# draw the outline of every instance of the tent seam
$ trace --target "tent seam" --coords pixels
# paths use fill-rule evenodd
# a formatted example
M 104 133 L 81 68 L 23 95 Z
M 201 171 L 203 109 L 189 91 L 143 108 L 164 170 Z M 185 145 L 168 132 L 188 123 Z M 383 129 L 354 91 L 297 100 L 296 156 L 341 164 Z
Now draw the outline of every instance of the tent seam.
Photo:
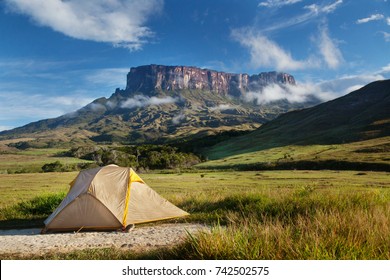
M 131 178 L 131 169 L 129 169 L 128 183 L 126 195 L 125 206 L 123 217 L 122 224 L 123 227 L 126 227 L 127 214 L 129 205 L 130 198 L 130 194 L 131 184 L 132 183 Z

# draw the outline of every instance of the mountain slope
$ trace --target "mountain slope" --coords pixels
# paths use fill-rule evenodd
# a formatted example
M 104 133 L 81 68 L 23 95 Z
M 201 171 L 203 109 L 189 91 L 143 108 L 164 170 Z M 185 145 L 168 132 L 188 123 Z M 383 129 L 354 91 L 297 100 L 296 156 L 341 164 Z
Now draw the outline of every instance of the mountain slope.
M 216 159 L 239 154 L 290 145 L 328 144 L 345 143 L 370 139 L 382 137 L 390 135 L 390 80 L 384 80 L 371 83 L 360 89 L 337 99 L 310 108 L 295 111 L 284 114 L 269 122 L 253 132 L 244 136 L 231 139 L 216 145 L 204 152 L 210 159 Z
M 130 69 L 127 78 L 127 85 L 124 90 L 118 89 L 108 98 L 99 98 L 76 112 L 51 119 L 43 120 L 18 128 L 0 133 L 0 139 L 26 137 L 31 137 L 42 142 L 58 141 L 79 143 L 84 141 L 140 143 L 151 142 L 157 143 L 192 137 L 200 137 L 231 130 L 252 130 L 280 114 L 294 109 L 306 107 L 319 103 L 319 100 L 313 97 L 302 103 L 289 103 L 287 99 L 260 105 L 256 104 L 256 100 L 248 98 L 248 93 L 261 92 L 265 87 L 275 84 L 282 88 L 295 85 L 295 79 L 290 75 L 285 73 L 273 72 L 262 73 L 255 75 L 227 73 L 193 67 L 179 66 L 147 65 Z

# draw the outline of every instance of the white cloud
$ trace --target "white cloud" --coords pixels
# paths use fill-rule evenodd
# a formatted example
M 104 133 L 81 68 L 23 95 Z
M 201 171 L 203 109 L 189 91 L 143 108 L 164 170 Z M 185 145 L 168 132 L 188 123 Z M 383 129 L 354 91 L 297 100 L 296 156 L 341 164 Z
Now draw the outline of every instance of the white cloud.
M 379 32 L 383 34 L 384 39 L 386 42 L 390 42 L 390 33 L 382 31 L 383 32 Z
M 390 27 L 390 17 L 387 17 L 386 20 L 387 25 L 389 25 Z
M 323 11 L 325 13 L 331 13 L 335 11 L 343 2 L 342 0 L 338 0 L 333 3 L 328 5 L 323 5 L 325 6 L 321 7 L 321 11 Z
M 219 104 L 219 105 L 212 107 L 208 108 L 212 111 L 222 111 L 232 109 L 234 109 L 238 107 L 230 104 Z
M 279 21 L 268 24 L 264 27 L 263 26 L 258 29 L 260 33 L 270 32 L 298 25 L 307 23 L 323 15 L 329 14 L 335 11 L 344 1 L 339 0 L 329 5 L 321 5 L 313 4 L 305 6 L 304 5 L 304 9 L 308 11 L 287 19 L 287 17 L 283 18 L 283 21 Z
M 76 95 L 53 97 L 49 97 L 42 94 L 28 94 L 21 92 L 0 92 L 0 98 L 2 101 L 0 104 L 0 121 L 10 123 L 19 123 L 24 119 L 24 124 L 41 119 L 56 117 L 84 106 L 92 101 L 92 99 L 81 97 Z
M 232 37 L 237 41 L 243 46 L 249 49 L 251 57 L 251 62 L 252 66 L 256 68 L 261 67 L 272 67 L 278 70 L 294 70 L 308 68 L 313 67 L 314 62 L 309 59 L 305 61 L 296 60 L 292 57 L 290 53 L 282 48 L 275 42 L 269 39 L 265 36 L 259 33 L 255 33 L 249 29 L 236 29 L 232 31 Z
M 6 71 L 10 69 L 13 70 L 21 68 L 25 70 L 30 70 L 35 72 L 37 71 L 41 72 L 56 69 L 61 69 L 65 67 L 75 63 L 79 64 L 81 61 L 79 60 L 75 61 L 63 60 L 65 61 L 56 60 L 58 61 L 48 60 L 41 60 L 43 59 L 38 60 L 29 58 L 17 59 L 5 59 L 3 58 L 0 62 L 0 67 L 2 71 Z
M 359 19 L 355 22 L 358 24 L 361 24 L 366 23 L 371 21 L 375 21 L 384 19 L 384 15 L 380 14 L 374 14 L 366 18 Z
M 40 25 L 49 27 L 56 31 L 77 39 L 90 40 L 100 42 L 112 43 L 114 46 L 127 48 L 131 50 L 138 50 L 155 34 L 145 25 L 148 18 L 152 15 L 161 11 L 163 4 L 163 0 L 99 0 L 89 1 L 69 0 L 65 1 L 59 0 L 5 0 L 11 10 L 15 12 L 27 15 Z
M 328 27 L 323 24 L 319 26 L 319 35 L 315 40 L 318 51 L 317 55 L 309 54 L 307 58 L 299 60 L 293 58 L 292 54 L 287 50 L 286 50 L 276 42 L 271 40 L 262 33 L 254 31 L 254 28 L 249 28 L 233 29 L 231 34 L 232 38 L 248 49 L 250 54 L 250 63 L 253 68 L 270 67 L 279 71 L 283 71 L 309 69 L 313 69 L 325 66 L 331 69 L 335 69 L 340 66 L 344 60 L 341 51 L 338 47 L 336 41 L 330 37 Z
M 305 6 L 304 8 L 312 12 L 314 15 L 327 14 L 334 12 L 343 2 L 342 0 L 338 0 L 328 5 L 321 5 L 313 4 Z
M 271 84 L 260 91 L 254 92 L 247 92 L 244 96 L 245 101 L 250 102 L 254 101 L 255 102 L 259 105 L 265 104 L 276 101 L 284 99 L 287 99 L 288 94 L 287 93 L 286 88 L 282 88 L 280 85 L 276 84 Z
M 186 117 L 184 113 L 181 113 L 177 115 L 172 118 L 172 120 L 173 124 L 177 125 L 179 124 L 186 119 Z
M 390 73 L 390 64 L 387 65 L 381 68 L 380 73 L 385 74 L 386 73 Z
M 174 103 L 178 100 L 177 99 L 169 96 L 160 98 L 154 96 L 150 98 L 149 103 L 151 105 L 158 105 Z
M 353 75 L 345 76 L 331 80 L 315 82 L 306 82 L 298 83 L 295 85 L 286 85 L 272 84 L 256 92 L 247 92 L 243 99 L 248 102 L 254 102 L 259 105 L 281 100 L 286 100 L 291 103 L 307 101 L 309 97 L 314 96 L 323 101 L 331 100 L 349 93 L 358 89 L 374 81 L 390 78 L 390 64 L 383 67 L 378 71 L 369 74 L 365 73 L 357 75 Z
M 303 102 L 307 101 L 309 97 L 314 96 L 324 101 L 332 98 L 334 93 L 321 89 L 318 85 L 311 83 L 300 83 L 302 84 L 290 85 L 286 85 L 272 84 L 265 87 L 261 90 L 256 92 L 249 92 L 244 95 L 244 100 L 248 102 L 254 102 L 259 105 L 265 104 L 276 101 L 285 100 L 291 103 Z
M 116 102 L 109 100 L 108 100 L 105 105 L 111 109 L 113 109 L 117 106 L 117 102 Z
M 345 92 L 348 93 L 355 91 L 363 87 L 365 85 L 363 84 L 357 84 L 352 86 L 351 86 L 345 89 Z
M 261 6 L 271 8 L 275 7 L 279 8 L 280 7 L 294 4 L 300 2 L 304 1 L 302 0 L 265 0 L 267 1 L 260 2 L 258 6 Z
M 71 96 L 73 95 L 67 96 L 55 96 L 49 97 L 42 95 L 36 95 L 35 97 L 38 99 L 42 99 L 41 104 L 46 104 L 49 106 L 57 106 L 73 108 L 77 106 L 81 107 L 93 101 L 91 100 L 93 99 L 77 96 Z
M 309 69 L 317 69 L 321 67 L 326 67 L 332 69 L 339 67 L 344 60 L 341 51 L 337 45 L 337 41 L 330 37 L 328 27 L 323 24 L 319 27 L 319 34 L 316 39 L 315 46 L 318 51 L 311 52 L 305 57 L 298 59 L 284 46 L 279 45 L 277 42 L 270 39 L 269 33 L 297 25 L 306 23 L 317 18 L 322 15 L 333 13 L 344 1 L 338 0 L 328 4 L 315 4 L 304 6 L 305 13 L 290 18 L 286 18 L 282 21 L 272 23 L 263 28 L 254 26 L 243 28 L 232 29 L 231 36 L 234 40 L 240 43 L 243 47 L 247 48 L 250 54 L 250 63 L 253 68 L 270 67 L 279 71 L 285 71 Z M 273 6 L 293 4 L 294 1 L 274 1 L 270 0 L 261 2 L 259 5 L 269 7 Z
M 327 65 L 329 68 L 334 69 L 338 67 L 341 63 L 343 61 L 343 57 L 335 42 L 330 38 L 328 28 L 326 27 L 321 27 L 319 41 L 318 39 L 318 44 L 319 50 L 322 56 L 324 61 Z
M 87 107 L 91 110 L 96 112 L 97 111 L 101 111 L 106 109 L 107 108 L 103 105 L 98 103 L 90 103 Z
M 12 60 L 0 60 L 0 125 L 10 127 L 14 127 L 42 119 L 57 117 L 59 116 L 79 109 L 96 99 L 108 95 L 113 92 L 116 87 L 124 86 L 128 69 L 120 68 L 96 69 L 78 69 L 84 62 L 74 61 L 53 61 L 30 59 Z M 93 105 L 93 109 L 99 109 L 98 106 Z M 117 104 L 108 104 L 114 107 Z
M 268 24 L 264 27 L 262 26 L 260 31 L 263 33 L 266 32 L 270 32 L 294 26 L 301 24 L 303 24 L 317 17 L 317 13 L 310 11 L 305 13 L 304 13 L 294 17 L 288 18 L 284 18 L 283 21 L 273 22 L 269 24 Z
M 4 126 L 0 125 L 0 133 L 2 131 L 9 130 L 15 127 L 8 126 Z
M 106 68 L 102 69 L 99 69 L 91 71 L 91 73 L 87 73 L 85 77 L 85 79 L 87 82 L 99 85 L 99 84 L 111 87 L 113 89 L 114 89 L 121 86 L 119 85 L 125 85 L 126 81 L 126 76 L 129 71 L 129 68 Z
M 349 93 L 354 90 L 358 89 L 365 85 L 374 81 L 381 80 L 385 79 L 384 73 L 386 71 L 382 70 L 375 73 L 354 75 L 344 76 L 336 79 L 330 80 L 325 81 L 317 83 L 317 85 L 322 91 L 326 91 L 332 93 L 333 97 L 338 97 Z
M 153 96 L 153 97 L 146 96 L 142 95 L 136 95 L 133 97 L 129 98 L 125 101 L 120 104 L 121 108 L 128 108 L 128 109 L 140 107 L 144 107 L 152 105 L 159 105 L 175 103 L 177 99 L 170 96 L 162 97 L 161 98 Z

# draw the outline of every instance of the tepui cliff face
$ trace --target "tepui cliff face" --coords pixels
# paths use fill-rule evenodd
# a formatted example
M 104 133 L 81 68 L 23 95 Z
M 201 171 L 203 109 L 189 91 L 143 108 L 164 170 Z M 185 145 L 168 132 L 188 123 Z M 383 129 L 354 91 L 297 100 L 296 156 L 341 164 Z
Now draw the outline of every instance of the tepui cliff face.
M 182 66 L 147 65 L 131 68 L 127 76 L 127 82 L 126 91 L 149 92 L 156 90 L 169 91 L 186 90 L 184 89 L 195 90 L 204 90 L 214 92 L 223 95 L 237 96 L 246 91 L 253 91 L 260 90 L 261 88 L 273 83 L 295 85 L 295 80 L 293 76 L 285 73 L 277 72 L 271 72 L 261 73 L 257 75 L 239 74 L 228 73 L 194 67 Z

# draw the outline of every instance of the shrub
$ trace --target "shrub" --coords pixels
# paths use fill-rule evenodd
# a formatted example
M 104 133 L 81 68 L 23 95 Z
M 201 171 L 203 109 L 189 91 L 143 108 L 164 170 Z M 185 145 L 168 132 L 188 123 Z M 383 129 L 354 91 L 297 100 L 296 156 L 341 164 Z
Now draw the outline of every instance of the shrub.
M 65 193 L 59 193 L 55 194 L 48 194 L 37 196 L 29 200 L 20 202 L 14 205 L 0 209 L 0 219 L 3 220 L 28 219 L 34 219 L 45 218 L 52 213 L 61 202 L 65 196 Z
M 42 167 L 43 172 L 60 172 L 64 170 L 64 165 L 59 161 L 54 161 L 56 162 L 44 164 Z
M 65 195 L 64 193 L 60 193 L 56 194 L 53 194 L 38 196 L 28 201 L 22 202 L 20 202 L 17 206 L 21 213 L 28 216 L 30 215 L 35 216 L 46 216 L 51 214 L 57 207 L 61 202 L 63 199 Z

